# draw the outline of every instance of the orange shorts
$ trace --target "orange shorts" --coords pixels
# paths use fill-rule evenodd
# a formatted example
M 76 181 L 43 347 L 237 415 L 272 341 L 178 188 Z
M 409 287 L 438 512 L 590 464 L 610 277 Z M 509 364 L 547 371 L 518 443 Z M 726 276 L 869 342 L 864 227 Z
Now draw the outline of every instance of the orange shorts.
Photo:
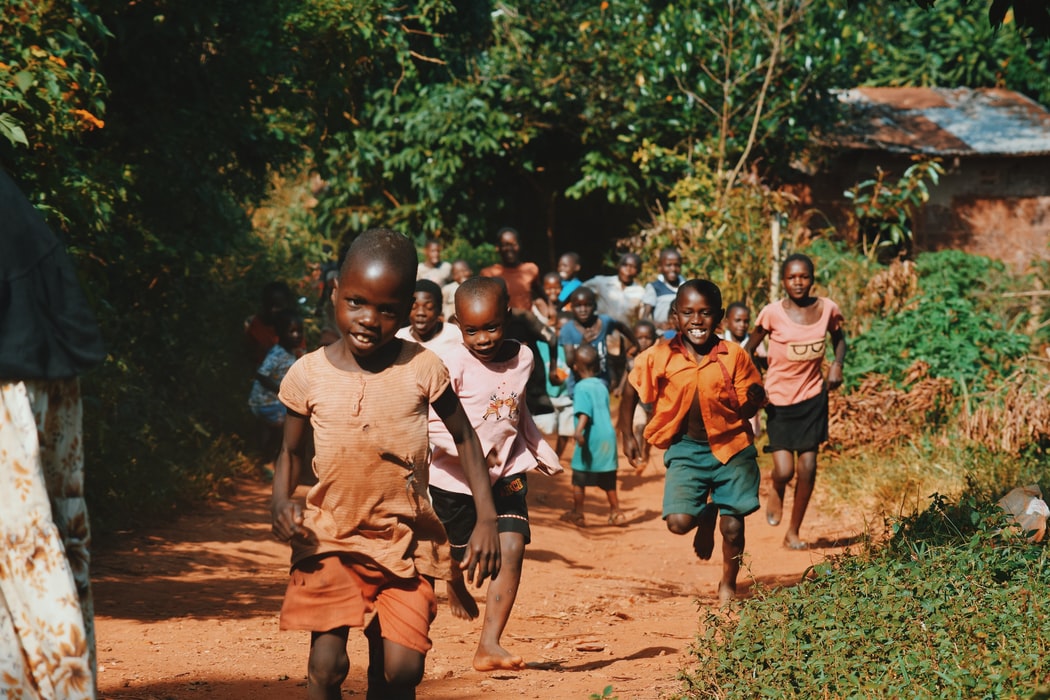
M 328 631 L 340 627 L 364 627 L 366 613 L 376 610 L 383 638 L 424 654 L 431 649 L 432 643 L 428 635 L 430 625 L 436 615 L 437 607 L 433 586 L 421 575 L 411 579 L 396 578 L 384 570 L 339 554 L 328 554 L 302 560 L 293 566 L 281 610 L 280 628 L 288 630 Z

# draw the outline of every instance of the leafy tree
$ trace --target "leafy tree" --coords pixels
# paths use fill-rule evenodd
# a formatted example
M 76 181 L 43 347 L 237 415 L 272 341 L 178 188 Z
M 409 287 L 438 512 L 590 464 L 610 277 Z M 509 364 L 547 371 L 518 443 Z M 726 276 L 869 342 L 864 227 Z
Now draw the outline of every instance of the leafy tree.
M 105 226 L 115 195 L 109 188 L 95 186 L 84 153 L 85 142 L 104 125 L 107 85 L 99 71 L 95 44 L 108 34 L 99 17 L 78 2 L 32 3 L 15 0 L 0 0 L 0 164 L 22 183 L 24 192 L 60 227 L 68 230 L 70 222 L 86 223 L 96 230 Z
M 914 2 L 863 2 L 858 4 L 849 27 L 850 32 L 865 51 L 857 56 L 855 74 L 858 84 L 897 86 L 1004 87 L 1018 91 L 1044 104 L 1050 104 L 1050 36 L 1046 33 L 1025 31 L 1023 27 L 1004 27 L 1002 23 L 1019 22 L 1020 16 L 998 13 L 1004 3 L 992 3 L 991 25 L 980 4 L 967 0 L 941 0 L 934 9 L 922 9 L 934 4 L 928 0 Z
M 1050 39 L 1050 9 L 1044 0 L 993 0 L 988 4 L 987 15 L 989 24 L 996 29 L 1012 20 L 1023 30 L 1035 39 Z M 916 4 L 927 10 L 933 7 L 938 0 L 911 0 Z

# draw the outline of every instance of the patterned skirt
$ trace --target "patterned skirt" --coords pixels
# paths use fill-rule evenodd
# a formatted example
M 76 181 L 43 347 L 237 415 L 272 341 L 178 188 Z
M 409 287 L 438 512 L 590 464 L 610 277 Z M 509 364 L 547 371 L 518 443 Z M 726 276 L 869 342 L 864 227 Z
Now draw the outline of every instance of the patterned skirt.
M 75 700 L 95 698 L 95 652 L 93 610 L 88 571 L 90 538 L 83 492 L 82 411 L 78 380 L 0 382 L 0 557 L 0 698 L 62 698 Z

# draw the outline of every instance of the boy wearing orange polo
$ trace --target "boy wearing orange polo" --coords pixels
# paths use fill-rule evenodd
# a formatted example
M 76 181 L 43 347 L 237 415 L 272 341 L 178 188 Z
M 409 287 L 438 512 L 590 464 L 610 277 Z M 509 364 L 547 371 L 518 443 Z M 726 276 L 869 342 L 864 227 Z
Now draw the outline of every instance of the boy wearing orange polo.
M 655 345 L 638 356 L 625 384 L 620 406 L 619 425 L 626 457 L 633 460 L 641 453 L 631 425 L 637 401 L 653 404 L 653 416 L 643 434 L 648 443 L 667 450 L 664 458 L 667 469 L 662 516 L 674 534 L 685 534 L 696 528 L 692 547 L 700 559 L 709 559 L 713 550 L 713 529 L 719 512 L 724 569 L 717 593 L 722 605 L 733 599 L 744 546 L 744 517 L 759 508 L 758 492 L 760 477 L 749 419 L 761 408 L 766 398 L 759 373 L 744 348 L 720 339 L 715 332 L 724 314 L 720 289 L 708 280 L 688 280 L 679 287 L 671 312 L 680 333 L 669 342 Z

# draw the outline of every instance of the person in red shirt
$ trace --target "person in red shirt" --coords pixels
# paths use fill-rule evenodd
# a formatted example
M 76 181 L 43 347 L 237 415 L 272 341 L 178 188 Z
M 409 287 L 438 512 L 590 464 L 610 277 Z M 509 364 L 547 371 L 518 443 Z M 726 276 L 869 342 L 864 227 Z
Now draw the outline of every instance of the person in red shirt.
M 510 308 L 524 312 L 531 312 L 534 298 L 538 297 L 536 286 L 540 272 L 536 263 L 521 261 L 520 256 L 520 236 L 516 230 L 506 226 L 498 234 L 498 249 L 501 262 L 482 269 L 480 275 L 484 277 L 499 277 L 504 279 L 510 296 Z

